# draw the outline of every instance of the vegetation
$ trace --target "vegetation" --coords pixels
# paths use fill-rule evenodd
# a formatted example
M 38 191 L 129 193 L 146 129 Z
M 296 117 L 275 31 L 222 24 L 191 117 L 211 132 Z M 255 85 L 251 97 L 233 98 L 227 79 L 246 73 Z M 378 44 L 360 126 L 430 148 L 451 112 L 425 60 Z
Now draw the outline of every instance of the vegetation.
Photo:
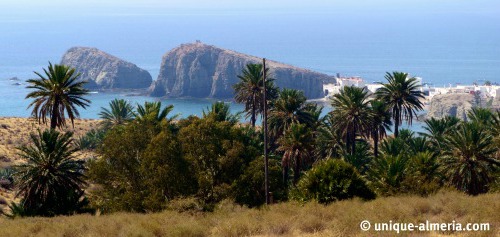
M 44 69 L 45 76 L 37 72 L 34 73 L 40 77 L 39 79 L 31 79 L 27 81 L 30 85 L 26 88 L 35 90 L 26 95 L 26 99 L 30 98 L 35 99 L 30 103 L 29 107 L 33 107 L 32 116 L 40 122 L 46 123 L 46 117 L 50 115 L 50 129 L 60 128 L 66 125 L 66 121 L 65 112 L 71 121 L 74 127 L 74 119 L 80 116 L 76 107 L 78 106 L 85 109 L 91 101 L 82 97 L 90 91 L 82 87 L 87 83 L 78 79 L 79 74 L 76 74 L 75 69 L 62 65 L 52 65 L 50 62 L 48 69 Z
M 415 115 L 416 118 L 416 111 L 423 110 L 423 104 L 421 100 L 424 98 L 423 94 L 418 89 L 416 78 L 412 77 L 410 78 L 407 73 L 399 72 L 395 72 L 391 73 L 387 73 L 385 77 L 388 82 L 387 84 L 382 84 L 382 88 L 378 89 L 376 94 L 379 100 L 383 101 L 391 110 L 394 121 L 394 134 L 397 138 L 399 134 L 399 126 L 402 124 L 403 120 L 407 120 L 408 124 L 411 124 Z
M 76 140 L 75 141 L 75 145 L 78 149 L 83 150 L 90 150 L 94 151 L 101 145 L 104 138 L 106 134 L 106 130 L 102 128 L 102 129 L 96 128 L 98 129 L 92 129 L 85 134 L 85 135 L 81 136 Z
M 488 134 L 483 126 L 473 122 L 460 125 L 457 130 L 453 130 L 444 140 L 446 148 L 443 153 L 442 162 L 444 173 L 450 183 L 458 189 L 463 191 L 469 194 L 474 195 L 487 192 L 492 178 L 493 170 L 495 165 L 499 166 L 499 160 L 494 158 L 494 154 L 498 151 L 498 147 L 493 146 L 491 134 Z
M 125 127 L 121 127 L 110 130 L 104 140 L 99 153 L 103 157 L 90 161 L 88 175 L 91 182 L 96 184 L 96 187 L 90 190 L 91 204 L 103 212 L 120 211 L 134 211 L 138 212 L 157 211 L 164 209 L 168 200 L 193 193 L 191 175 L 185 161 L 181 155 L 181 149 L 179 143 L 168 129 L 163 129 L 158 133 L 157 128 L 150 124 L 132 123 Z
M 184 212 L 176 218 L 190 218 L 194 225 L 179 227 L 177 223 L 151 227 L 157 236 L 169 231 L 179 231 L 179 235 L 215 235 L 292 234 L 323 232 L 327 235 L 342 235 L 350 232 L 330 227 L 344 223 L 337 217 L 352 211 L 360 218 L 362 210 L 352 210 L 348 205 L 369 208 L 399 199 L 424 203 L 417 211 L 408 211 L 408 206 L 392 214 L 405 212 L 408 218 L 428 214 L 430 209 L 440 211 L 416 197 L 385 197 L 403 195 L 416 195 L 449 202 L 456 201 L 439 190 L 455 189 L 469 195 L 482 195 L 478 197 L 459 196 L 459 200 L 489 200 L 497 194 L 483 194 L 499 191 L 500 125 L 500 113 L 476 108 L 469 113 L 467 122 L 452 118 L 426 120 L 425 133 L 419 134 L 399 127 L 405 119 L 409 124 L 422 107 L 415 79 L 404 73 L 395 72 L 386 76 L 388 82 L 372 96 L 363 88 L 345 87 L 330 100 L 333 110 L 322 117 L 322 107 L 308 101 L 301 91 L 289 89 L 277 90 L 270 79 L 268 101 L 262 101 L 262 65 L 248 65 L 235 88 L 237 101 L 244 103 L 251 124 L 240 123 L 239 114 L 232 114 L 228 103 L 217 102 L 204 110 L 202 117 L 192 116 L 182 119 L 170 115 L 173 110 L 173 105 L 162 106 L 162 102 L 146 102 L 133 108 L 127 101 L 115 100 L 100 113 L 105 123 L 73 142 L 71 133 L 60 133 L 52 129 L 31 136 L 31 144 L 19 148 L 25 162 L 14 170 L 13 188 L 21 198 L 20 204 L 11 204 L 11 214 L 19 216 L 32 215 L 48 216 L 73 214 L 91 209 L 96 212 L 116 216 L 128 214 L 110 214 L 116 212 L 164 212 L 150 216 L 170 218 L 178 212 Z M 262 113 L 264 102 L 269 106 L 269 180 L 273 203 L 284 203 L 250 210 L 246 207 L 258 207 L 264 204 L 265 190 L 264 184 L 263 129 L 255 126 L 256 116 Z M 280 207 L 289 215 L 301 214 L 304 224 L 288 225 L 286 214 L 276 214 Z M 307 201 L 303 208 L 314 206 L 320 214 L 303 214 L 296 203 L 287 200 Z M 81 149 L 90 150 L 95 154 L 90 160 L 75 159 L 73 154 Z M 261 228 L 256 227 L 258 218 L 273 221 Z M 394 121 L 394 136 L 387 134 Z M 233 218 L 220 221 L 223 214 Z M 44 114 L 53 118 L 61 114 Z M 315 201 L 328 206 L 318 207 Z M 238 219 L 236 213 L 243 215 L 243 220 Z M 348 199 L 370 200 L 379 197 L 369 202 Z M 397 215 L 399 220 L 406 215 Z
M 71 147 L 72 139 L 72 132 L 62 134 L 52 129 L 30 135 L 33 145 L 19 147 L 20 156 L 26 160 L 26 164 L 15 166 L 18 184 L 18 194 L 23 198 L 19 205 L 14 204 L 11 208 L 14 215 L 27 216 L 37 215 L 50 216 L 68 214 L 79 211 L 86 201 L 81 199 L 83 196 L 83 189 L 86 184 L 83 172 L 86 169 L 83 161 L 73 159 L 73 154 L 77 150 Z
M 335 122 L 334 126 L 341 131 L 342 136 L 345 143 L 346 151 L 351 155 L 355 153 L 356 141 L 357 136 L 362 134 L 369 129 L 371 117 L 367 92 L 363 88 L 351 87 L 343 87 L 339 94 L 335 94 L 331 99 L 331 103 L 333 108 L 332 115 Z
M 297 195 L 295 198 L 302 201 L 316 200 L 320 203 L 325 203 L 327 204 L 336 201 L 357 197 L 365 199 L 375 199 L 375 194 L 368 186 L 356 169 L 351 165 L 339 159 L 330 159 L 319 163 L 306 173 L 304 177 L 297 186 Z
M 123 125 L 131 121 L 135 118 L 133 106 L 127 101 L 123 99 L 114 99 L 109 103 L 110 109 L 105 108 L 101 108 L 102 111 L 99 114 L 100 118 L 104 120 L 105 126 L 109 127 L 109 126 L 113 127 L 114 126 Z
M 384 197 L 367 202 L 358 199 L 338 201 L 325 205 L 314 202 L 303 203 L 285 202 L 258 209 L 254 208 L 250 209 L 227 202 L 220 203 L 212 213 L 182 212 L 168 210 L 157 213 L 142 214 L 132 213 L 116 213 L 98 216 L 86 215 L 76 215 L 68 217 L 40 218 L 27 218 L 12 220 L 0 220 L 0 224 L 5 235 L 14 236 L 174 236 L 215 236 L 219 237 L 246 236 L 310 236 L 333 237 L 356 236 L 397 236 L 396 232 L 377 232 L 373 230 L 373 223 L 384 223 L 397 220 L 420 223 L 428 220 L 434 223 L 447 223 L 453 221 L 464 224 L 469 222 L 490 223 L 490 231 L 455 232 L 451 231 L 439 232 L 415 232 L 411 234 L 401 232 L 401 236 L 415 235 L 442 236 L 475 236 L 483 237 L 498 236 L 498 225 L 500 221 L 498 213 L 500 193 L 490 193 L 474 197 L 453 191 L 443 191 L 429 197 L 424 198 L 416 196 Z M 364 232 L 359 227 L 361 220 L 369 220 L 372 224 L 372 230 Z
M 10 168 L 4 168 L 0 169 L 0 187 L 3 188 L 8 189 L 12 189 L 14 186 L 14 171 L 13 169 L 9 167 Z
M 263 64 L 247 64 L 245 69 L 242 70 L 242 75 L 238 76 L 241 81 L 234 85 L 235 95 L 235 101 L 239 103 L 243 103 L 245 106 L 246 116 L 250 118 L 250 122 L 253 127 L 255 126 L 257 115 L 262 113 L 264 109 L 263 94 L 264 88 L 266 88 L 266 97 L 270 100 L 274 100 L 277 96 L 277 89 L 274 85 L 274 79 L 272 79 L 269 73 L 269 69 L 266 67 L 266 73 L 267 75 L 265 87 L 264 86 L 264 79 Z

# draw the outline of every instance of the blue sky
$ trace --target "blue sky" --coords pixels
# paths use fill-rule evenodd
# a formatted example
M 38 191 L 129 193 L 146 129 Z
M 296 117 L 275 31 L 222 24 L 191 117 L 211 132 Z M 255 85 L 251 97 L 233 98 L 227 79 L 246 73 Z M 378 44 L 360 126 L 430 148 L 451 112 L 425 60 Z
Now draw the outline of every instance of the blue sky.
M 149 13 L 180 9 L 189 10 L 222 11 L 239 10 L 262 11 L 299 11 L 309 12 L 320 11 L 343 12 L 359 12 L 375 14 L 380 13 L 396 12 L 431 13 L 464 13 L 487 14 L 500 14 L 500 1 L 496 0 L 377 0 L 311 0 L 307 1 L 301 0 L 253 0 L 249 1 L 233 0 L 106 0 L 10 0 L 0 0 L 0 13 L 12 15 L 28 13 L 33 14 L 62 13 L 70 14 L 69 9 L 79 14 L 106 13 Z

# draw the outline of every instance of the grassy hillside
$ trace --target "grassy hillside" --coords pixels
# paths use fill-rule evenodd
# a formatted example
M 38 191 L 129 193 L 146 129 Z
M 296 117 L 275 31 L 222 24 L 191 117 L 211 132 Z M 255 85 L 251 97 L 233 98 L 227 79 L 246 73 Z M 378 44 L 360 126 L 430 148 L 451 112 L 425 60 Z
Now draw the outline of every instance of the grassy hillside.
M 21 162 L 16 154 L 17 150 L 15 148 L 22 145 L 26 145 L 29 141 L 29 133 L 36 133 L 37 129 L 45 129 L 49 127 L 48 125 L 39 125 L 37 120 L 26 118 L 4 117 L 0 117 L 0 168 L 10 166 Z M 74 129 L 68 120 L 69 125 L 64 131 L 71 131 L 75 133 L 75 139 L 83 135 L 90 130 L 97 127 L 99 120 L 81 119 L 76 119 Z
M 467 223 L 490 222 L 491 228 L 490 232 L 432 233 L 421 232 L 403 233 L 397 236 L 500 236 L 500 201 L 500 193 L 492 193 L 473 197 L 452 191 L 442 191 L 435 195 L 427 198 L 410 196 L 381 198 L 368 202 L 357 200 L 340 201 L 327 206 L 314 203 L 310 203 L 303 205 L 291 202 L 273 205 L 267 208 L 255 209 L 249 209 L 224 202 L 212 213 L 207 213 L 166 211 L 152 214 L 142 214 L 120 213 L 99 216 L 83 215 L 49 218 L 0 219 L 0 236 L 396 236 L 396 232 L 388 232 L 378 233 L 372 230 L 365 232 L 361 231 L 359 225 L 362 220 L 368 220 L 372 222 L 411 222 L 415 223 L 428 221 L 433 222 L 448 222 Z

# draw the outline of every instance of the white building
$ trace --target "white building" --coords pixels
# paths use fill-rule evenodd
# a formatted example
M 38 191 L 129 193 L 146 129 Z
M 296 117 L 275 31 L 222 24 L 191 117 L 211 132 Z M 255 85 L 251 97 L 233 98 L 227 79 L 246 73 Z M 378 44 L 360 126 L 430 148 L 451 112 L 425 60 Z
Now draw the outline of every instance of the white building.
M 346 78 L 342 77 L 341 78 L 337 78 L 337 82 L 338 82 L 340 87 L 350 86 L 361 87 L 365 87 L 365 85 L 364 80 L 360 77 L 350 77 Z

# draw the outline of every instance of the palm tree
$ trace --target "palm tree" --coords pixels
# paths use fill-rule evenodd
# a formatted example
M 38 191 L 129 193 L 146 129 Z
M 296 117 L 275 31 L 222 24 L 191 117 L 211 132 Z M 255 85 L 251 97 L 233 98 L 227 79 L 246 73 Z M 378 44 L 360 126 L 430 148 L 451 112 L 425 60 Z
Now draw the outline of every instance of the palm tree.
M 399 134 L 399 126 L 402 125 L 402 121 L 405 119 L 410 126 L 415 115 L 416 117 L 416 111 L 423 110 L 423 104 L 420 99 L 424 99 L 423 93 L 419 90 L 416 79 L 413 77 L 409 78 L 407 73 L 399 72 L 394 72 L 391 74 L 387 72 L 385 77 L 389 83 L 382 84 L 382 87 L 377 90 L 376 94 L 377 98 L 385 103 L 392 111 L 392 116 L 395 122 L 394 123 L 394 134 L 396 138 Z
M 386 105 L 382 101 L 376 100 L 372 100 L 370 103 L 371 112 L 370 129 L 370 136 L 372 137 L 374 144 L 374 156 L 377 157 L 378 155 L 378 146 L 379 140 L 383 139 L 386 135 L 386 131 L 390 129 L 391 124 L 392 126 L 391 118 L 391 114 Z
M 268 119 L 270 132 L 273 137 L 277 138 L 290 128 L 292 124 L 300 123 L 309 125 L 313 125 L 315 121 L 315 116 L 316 108 L 311 108 L 315 105 L 306 102 L 307 99 L 302 91 L 291 89 L 283 89 L 279 94 L 278 99 L 274 101 L 273 106 L 270 110 Z
M 165 120 L 168 122 L 170 122 L 175 119 L 178 115 L 174 115 L 173 117 L 169 118 L 167 118 L 167 117 L 174 107 L 173 105 L 169 105 L 165 107 L 162 110 L 162 103 L 159 101 L 155 102 L 146 102 L 145 101 L 144 106 L 139 104 L 137 106 L 137 111 L 135 114 L 136 120 L 140 122 L 151 122 L 155 124 Z
M 51 116 L 50 125 L 51 129 L 60 128 L 66 125 L 65 120 L 65 111 L 74 126 L 74 119 L 79 117 L 79 113 L 75 106 L 79 106 L 85 109 L 89 105 L 90 101 L 82 97 L 88 94 L 88 90 L 83 88 L 87 81 L 78 81 L 79 74 L 75 74 L 75 69 L 62 65 L 53 65 L 49 63 L 48 70 L 43 68 L 45 75 L 35 72 L 39 79 L 31 79 L 27 81 L 30 85 L 26 88 L 35 90 L 26 95 L 26 99 L 31 98 L 35 100 L 29 104 L 28 108 L 33 107 L 32 116 L 40 122 L 46 123 L 46 117 Z
M 125 124 L 133 120 L 134 118 L 133 106 L 127 101 L 123 99 L 114 99 L 109 103 L 110 109 L 105 108 L 101 107 L 101 111 L 99 114 L 100 118 L 104 120 L 106 125 L 114 126 L 121 125 Z
M 431 118 L 426 120 L 425 123 L 424 129 L 427 133 L 422 133 L 423 136 L 428 138 L 431 146 L 434 150 L 435 153 L 439 153 L 443 147 L 444 137 L 446 135 L 456 127 L 460 124 L 460 120 L 457 118 L 448 116 L 441 119 Z
M 250 117 L 250 120 L 253 127 L 255 127 L 256 119 L 257 115 L 263 112 L 263 88 L 264 90 L 263 81 L 263 64 L 247 64 L 245 69 L 243 69 L 242 74 L 237 77 L 241 80 L 233 86 L 235 91 L 235 100 L 237 103 L 241 103 L 245 104 L 245 110 L 247 113 L 246 118 Z M 266 99 L 270 101 L 274 100 L 277 96 L 277 89 L 274 85 L 274 79 L 270 78 L 266 78 Z M 266 68 L 266 74 L 269 75 L 268 70 L 270 69 Z
M 400 188 L 404 180 L 408 170 L 409 162 L 408 156 L 403 154 L 395 155 L 384 155 L 373 159 L 368 172 L 368 177 L 373 187 L 375 187 L 379 193 L 385 196 L 390 195 L 401 192 Z
M 230 124 L 235 124 L 239 121 L 241 112 L 238 113 L 233 115 L 230 111 L 230 105 L 221 101 L 219 101 L 212 104 L 211 107 L 207 107 L 207 111 L 203 110 L 203 117 L 206 118 L 211 117 L 220 122 L 225 121 L 232 123 Z
M 315 152 L 316 159 L 331 158 L 340 158 L 343 153 L 344 145 L 341 132 L 334 124 L 336 123 L 331 113 L 328 114 L 323 117 L 322 125 L 317 129 Z
M 16 196 L 22 196 L 22 200 L 21 205 L 24 210 L 33 215 L 40 215 L 49 216 L 63 214 L 68 214 L 76 210 L 79 203 L 79 199 L 83 194 L 82 188 L 85 184 L 83 171 L 85 170 L 84 161 L 74 159 L 73 154 L 78 150 L 71 147 L 72 139 L 72 132 L 62 134 L 53 129 L 42 131 L 38 130 L 38 135 L 32 134 L 30 135 L 33 145 L 19 147 L 19 156 L 25 159 L 26 163 L 19 165 L 15 168 L 18 179 L 18 183 L 19 191 Z
M 293 162 L 294 175 L 294 179 L 293 183 L 296 184 L 299 179 L 301 170 L 306 163 L 310 160 L 314 145 L 314 141 L 312 133 L 305 124 L 292 124 L 283 137 L 281 137 L 278 141 L 279 146 L 277 150 L 283 152 L 282 162 L 283 172 L 283 177 L 285 184 L 288 179 L 288 171 L 291 163 Z
M 346 146 L 346 150 L 350 155 L 355 154 L 355 143 L 357 135 L 361 135 L 369 129 L 371 118 L 369 103 L 367 93 L 364 89 L 352 86 L 350 87 L 346 86 L 339 91 L 341 92 L 330 98 L 333 109 L 332 114 L 333 118 L 336 122 L 334 126 L 341 130 Z
M 446 147 L 443 152 L 441 163 L 443 168 L 443 172 L 451 185 L 455 186 L 459 190 L 463 191 L 471 195 L 475 195 L 487 192 L 490 186 L 488 186 L 492 179 L 493 167 L 500 165 L 500 161 L 494 158 L 499 147 L 494 146 L 492 136 L 487 132 L 486 128 L 476 123 L 464 123 L 456 129 L 451 131 L 445 138 L 444 142 Z
M 468 119 L 472 122 L 474 122 L 485 126 L 489 126 L 494 120 L 494 113 L 490 110 L 486 108 L 475 107 L 471 109 L 473 110 L 468 111 L 467 116 Z

